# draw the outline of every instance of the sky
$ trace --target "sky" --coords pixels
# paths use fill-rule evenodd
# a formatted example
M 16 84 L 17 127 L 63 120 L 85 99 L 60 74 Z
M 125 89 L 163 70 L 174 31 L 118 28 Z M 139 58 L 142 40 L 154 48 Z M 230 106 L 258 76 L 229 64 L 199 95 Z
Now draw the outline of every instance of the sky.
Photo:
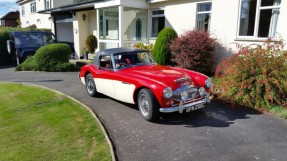
M 0 17 L 4 16 L 6 14 L 11 11 L 15 11 L 20 9 L 19 8 L 17 4 L 16 3 L 15 4 L 16 0 L 0 0 Z

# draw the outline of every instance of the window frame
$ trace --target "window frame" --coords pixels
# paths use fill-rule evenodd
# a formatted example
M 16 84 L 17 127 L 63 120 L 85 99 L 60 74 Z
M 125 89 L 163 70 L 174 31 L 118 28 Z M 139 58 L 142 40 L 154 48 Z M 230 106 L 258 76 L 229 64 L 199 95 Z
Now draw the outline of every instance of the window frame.
M 51 0 L 44 0 L 44 7 L 45 7 L 45 10 L 51 9 Z M 47 2 L 48 2 L 48 5 L 47 5 Z M 47 7 L 48 6 L 48 7 Z
M 276 35 L 278 27 L 279 22 L 278 20 L 276 25 L 276 30 L 274 36 L 272 37 L 269 35 L 271 34 L 269 30 L 268 37 L 258 37 L 259 27 L 260 20 L 260 16 L 261 10 L 274 9 L 279 9 L 279 13 L 280 12 L 282 1 L 283 0 L 281 0 L 279 5 L 275 6 L 265 6 L 261 7 L 261 4 L 262 0 L 256 0 L 257 2 L 256 6 L 255 19 L 254 29 L 253 36 L 241 36 L 239 35 L 240 31 L 240 25 L 242 6 L 242 1 L 246 1 L 244 0 L 240 0 L 239 3 L 239 11 L 237 23 L 237 34 L 236 32 L 237 39 L 247 39 L 265 40 L 269 38 L 274 39 L 278 38 L 277 37 Z M 280 13 L 278 16 L 278 19 L 279 21 Z
M 30 3 L 30 10 L 31 14 L 33 14 L 37 12 L 36 1 L 34 1 Z
M 22 16 L 25 16 L 25 7 L 23 6 L 21 6 L 21 12 Z
M 212 6 L 212 1 L 207 1 L 203 2 L 200 2 L 196 4 L 196 18 L 195 22 L 196 20 L 195 24 L 195 28 L 197 31 L 201 31 L 203 30 L 198 30 L 197 26 L 198 20 L 198 15 L 201 14 L 209 14 L 210 18 L 209 19 L 211 20 Z M 198 8 L 200 4 L 207 4 L 210 3 L 211 5 L 211 9 L 208 11 L 198 11 Z M 211 21 L 210 22 L 208 25 L 208 28 L 207 33 L 211 32 L 210 31 L 210 27 Z
M 157 8 L 155 9 L 151 9 L 151 36 L 152 38 L 156 38 L 158 35 L 158 33 L 160 32 L 159 30 L 156 36 L 154 36 L 153 31 L 153 18 L 157 18 L 162 17 L 165 19 L 165 12 L 164 8 Z M 155 14 L 154 16 L 153 12 L 155 11 L 163 11 L 163 14 Z M 165 28 L 165 23 L 164 26 Z

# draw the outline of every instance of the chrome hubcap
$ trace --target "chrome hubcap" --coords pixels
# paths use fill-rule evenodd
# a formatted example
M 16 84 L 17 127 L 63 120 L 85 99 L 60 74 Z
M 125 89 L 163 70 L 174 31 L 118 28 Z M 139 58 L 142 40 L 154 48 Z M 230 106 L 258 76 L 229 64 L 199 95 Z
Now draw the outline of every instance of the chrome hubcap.
M 140 106 L 139 104 L 140 108 L 140 109 L 143 115 L 146 116 L 149 114 L 149 107 L 150 109 L 148 101 L 145 95 L 143 94 L 141 95 L 140 96 Z
M 93 93 L 94 89 L 94 87 L 93 83 L 91 79 L 88 79 L 87 82 L 87 90 L 89 93 Z

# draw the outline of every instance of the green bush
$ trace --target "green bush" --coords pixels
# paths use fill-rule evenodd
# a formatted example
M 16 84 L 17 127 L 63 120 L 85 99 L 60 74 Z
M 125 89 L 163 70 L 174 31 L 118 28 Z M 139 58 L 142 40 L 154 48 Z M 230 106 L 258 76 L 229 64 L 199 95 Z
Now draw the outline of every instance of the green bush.
M 18 71 L 36 71 L 37 69 L 37 65 L 34 60 L 34 56 L 33 56 L 29 58 L 22 63 L 18 66 L 17 66 L 15 70 Z
M 98 46 L 97 42 L 97 38 L 93 35 L 89 35 L 86 40 L 86 44 L 88 49 L 91 53 L 94 53 Z
M 287 52 L 283 50 L 283 42 L 272 42 L 268 41 L 261 46 L 259 45 L 252 49 L 251 46 L 241 46 L 236 54 L 229 58 L 222 60 L 222 61 L 217 68 L 216 72 L 216 76 L 214 80 L 214 87 L 213 92 L 221 99 L 229 101 L 233 103 L 257 109 L 262 109 L 269 110 L 276 106 L 287 108 L 287 58 Z
M 197 71 L 198 72 L 203 73 L 207 75 L 211 75 L 213 66 L 215 61 L 214 59 L 215 57 L 216 41 L 213 37 L 212 39 L 209 34 L 205 32 L 201 31 L 191 30 L 192 31 L 188 31 L 172 41 L 169 47 L 172 52 L 172 61 L 176 63 L 177 66 L 188 69 Z
M 149 43 L 146 44 L 142 43 L 137 43 L 132 45 L 133 48 L 142 49 L 150 51 L 154 50 L 153 49 L 153 44 Z
M 15 27 L 17 28 L 11 27 L 0 27 L 0 59 L 0 65 L 11 63 L 10 62 L 12 58 L 12 55 L 8 53 L 7 49 L 7 45 L 6 44 L 8 39 L 9 41 L 12 32 L 21 31 L 32 31 L 30 30 L 37 31 L 47 31 L 47 29 L 35 29 L 25 28 L 21 28 Z
M 62 43 L 56 43 L 52 44 L 49 44 L 42 47 L 37 50 L 34 57 L 35 60 L 40 67 L 44 69 L 41 70 L 45 70 L 49 68 L 58 63 L 65 63 L 69 62 L 69 58 L 71 53 L 71 49 L 70 49 L 69 45 Z
M 32 71 L 48 71 L 52 72 L 73 71 L 77 71 L 80 69 L 73 64 L 69 63 L 69 59 L 71 52 L 69 45 L 62 43 L 56 43 L 54 44 L 49 44 L 38 49 L 35 55 L 25 61 L 17 67 L 16 68 L 17 71 L 27 71 L 25 70 Z
M 161 65 L 171 65 L 171 52 L 169 49 L 169 45 L 173 39 L 177 38 L 177 34 L 173 29 L 169 28 L 165 28 L 159 32 L 156 42 L 152 51 L 153 56 L 156 62 Z

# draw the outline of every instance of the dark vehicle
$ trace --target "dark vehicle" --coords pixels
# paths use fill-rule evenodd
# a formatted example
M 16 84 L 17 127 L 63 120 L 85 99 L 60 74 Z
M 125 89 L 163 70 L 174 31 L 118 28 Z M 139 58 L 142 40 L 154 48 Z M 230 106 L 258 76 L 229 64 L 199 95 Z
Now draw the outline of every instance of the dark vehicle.
M 36 53 L 36 52 L 40 47 L 48 44 L 55 43 L 57 42 L 56 38 L 54 34 L 50 32 L 38 31 L 32 31 L 30 32 L 12 32 L 10 40 L 7 41 L 7 49 L 9 54 L 12 54 L 12 58 L 17 61 L 17 65 L 24 61 Z M 74 58 L 74 50 L 73 43 L 68 42 L 62 42 L 68 44 L 71 48 L 72 52 L 71 57 Z

